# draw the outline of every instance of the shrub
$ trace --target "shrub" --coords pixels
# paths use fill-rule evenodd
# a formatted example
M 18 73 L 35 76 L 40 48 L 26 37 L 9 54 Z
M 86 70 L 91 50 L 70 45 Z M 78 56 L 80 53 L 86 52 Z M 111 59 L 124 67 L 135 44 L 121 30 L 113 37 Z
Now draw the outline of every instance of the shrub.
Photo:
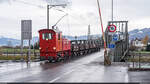
M 138 48 L 136 46 L 132 46 L 128 49 L 131 51 L 134 51 Z
M 146 47 L 146 51 L 150 51 L 150 45 L 147 45 Z

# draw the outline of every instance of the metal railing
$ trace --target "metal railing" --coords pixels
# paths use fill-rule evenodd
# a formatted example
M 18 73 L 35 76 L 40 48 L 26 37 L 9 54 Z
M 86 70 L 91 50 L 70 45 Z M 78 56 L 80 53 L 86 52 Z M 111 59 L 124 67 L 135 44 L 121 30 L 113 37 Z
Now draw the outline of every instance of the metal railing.
M 17 61 L 21 60 L 22 56 L 23 58 L 23 60 L 26 61 L 28 57 L 28 50 L 27 50 L 22 53 L 21 52 L 19 49 L 14 49 L 16 48 L 12 49 L 7 49 L 3 51 L 0 51 L 0 60 L 19 60 Z M 32 50 L 31 55 L 32 60 L 39 59 L 40 53 L 35 51 L 33 51 Z
M 128 64 L 129 70 L 150 70 L 150 57 L 149 53 L 136 52 L 134 51 L 135 52 L 130 52 L 129 54 L 130 56 L 128 58 Z

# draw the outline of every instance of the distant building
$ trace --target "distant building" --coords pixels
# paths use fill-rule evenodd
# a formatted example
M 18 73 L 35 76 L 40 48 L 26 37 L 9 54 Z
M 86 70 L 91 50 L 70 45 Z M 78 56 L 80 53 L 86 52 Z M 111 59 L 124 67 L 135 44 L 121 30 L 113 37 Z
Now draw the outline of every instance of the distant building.
M 130 41 L 132 42 L 132 46 L 141 47 L 145 46 L 144 45 L 142 42 L 142 39 L 141 39 L 135 38 L 137 39 Z
M 150 45 L 150 40 L 149 38 L 147 45 Z
M 150 51 L 150 38 L 147 43 L 146 50 L 146 51 Z
M 145 51 L 146 47 L 143 43 L 142 40 L 143 39 L 139 39 L 137 38 L 133 40 L 131 40 L 131 46 L 135 46 L 137 49 L 135 50 L 143 50 L 144 49 Z

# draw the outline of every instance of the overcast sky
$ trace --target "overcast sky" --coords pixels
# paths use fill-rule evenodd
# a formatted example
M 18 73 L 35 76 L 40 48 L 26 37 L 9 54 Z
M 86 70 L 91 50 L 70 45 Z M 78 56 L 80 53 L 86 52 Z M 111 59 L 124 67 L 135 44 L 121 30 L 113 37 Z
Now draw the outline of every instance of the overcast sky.
M 20 24 L 22 19 L 31 19 L 33 22 L 33 36 L 38 36 L 38 30 L 46 28 L 46 8 L 47 4 L 48 4 L 46 0 L 0 0 L 0 36 L 3 36 L 7 37 L 20 39 L 21 29 L 21 24 Z M 101 32 L 97 6 L 96 0 L 69 0 L 70 4 L 65 8 L 54 8 L 50 9 L 50 26 L 54 25 L 65 13 L 56 10 L 56 9 L 60 9 L 64 11 L 69 14 L 68 16 L 64 17 L 64 19 L 58 23 L 58 28 L 62 31 L 64 35 L 71 35 L 73 36 L 78 35 L 76 36 L 83 35 L 87 35 L 88 30 L 88 26 L 90 23 L 91 27 L 91 33 L 93 34 L 97 34 L 101 33 Z M 114 0 L 114 20 L 125 20 L 129 21 L 129 31 L 138 28 L 138 29 L 147 27 L 148 29 L 150 26 L 150 10 L 149 12 L 150 6 L 150 0 Z M 102 11 L 102 15 L 104 26 L 106 29 L 107 22 L 112 19 L 111 18 L 111 0 L 100 0 L 100 3 Z M 65 0 L 53 0 L 56 1 L 52 3 L 64 3 Z M 51 0 L 48 1 L 51 2 Z

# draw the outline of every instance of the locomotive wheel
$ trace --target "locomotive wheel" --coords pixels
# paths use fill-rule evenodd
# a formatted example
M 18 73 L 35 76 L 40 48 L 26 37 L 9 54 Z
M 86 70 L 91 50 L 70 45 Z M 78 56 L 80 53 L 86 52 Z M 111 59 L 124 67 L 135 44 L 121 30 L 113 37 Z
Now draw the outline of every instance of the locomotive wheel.
M 60 62 L 62 60 L 58 59 L 57 58 L 56 62 Z
M 49 59 L 50 64 L 51 63 L 55 63 L 57 61 L 54 59 Z
M 69 61 L 71 58 L 71 56 L 68 56 Z
M 67 60 L 71 59 L 69 57 L 71 56 L 67 55 Z
M 65 60 L 68 60 L 68 56 L 66 56 Z
M 65 55 L 63 58 L 63 61 L 67 61 L 65 60 L 67 59 Z
M 40 56 L 40 61 L 43 61 L 41 57 Z
M 57 61 L 53 59 L 52 58 L 51 62 L 54 63 Z
M 68 54 L 67 56 L 64 56 L 64 61 L 68 60 L 69 58 Z
M 64 59 L 60 57 L 59 57 L 55 60 L 58 62 L 62 61 Z
M 48 60 L 50 64 L 51 62 L 52 64 L 52 60 Z

